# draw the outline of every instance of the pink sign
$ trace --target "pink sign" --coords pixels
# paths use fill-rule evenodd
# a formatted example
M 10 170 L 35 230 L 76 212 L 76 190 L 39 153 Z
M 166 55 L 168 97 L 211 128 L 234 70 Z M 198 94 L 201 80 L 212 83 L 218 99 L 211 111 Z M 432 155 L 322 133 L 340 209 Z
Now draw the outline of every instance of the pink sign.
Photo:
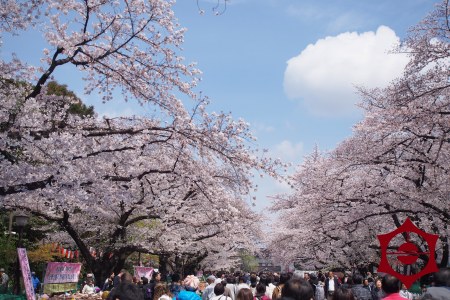
M 75 263 L 53 262 L 48 262 L 46 272 L 44 280 L 44 284 L 59 283 L 68 283 L 72 282 L 76 283 L 79 279 L 79 275 L 81 267 L 81 263 Z
M 134 266 L 134 275 L 138 278 L 145 277 L 149 279 L 150 280 L 152 276 L 153 270 L 153 268 L 149 267 Z
M 31 273 L 29 265 L 28 257 L 27 256 L 26 249 L 24 248 L 17 248 L 17 251 L 21 270 L 24 284 L 26 292 L 27 300 L 35 300 L 35 294 L 34 289 L 32 284 Z

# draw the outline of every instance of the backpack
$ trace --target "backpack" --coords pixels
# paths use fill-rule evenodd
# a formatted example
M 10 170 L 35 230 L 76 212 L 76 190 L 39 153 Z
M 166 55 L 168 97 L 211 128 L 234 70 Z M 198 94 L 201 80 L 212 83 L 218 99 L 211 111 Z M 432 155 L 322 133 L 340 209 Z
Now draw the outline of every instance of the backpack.
M 272 300 L 278 299 L 281 298 L 281 292 L 282 288 L 279 284 L 274 290 L 272 297 Z
M 323 300 L 325 299 L 325 295 L 324 288 L 322 285 L 316 285 L 315 298 L 317 300 Z

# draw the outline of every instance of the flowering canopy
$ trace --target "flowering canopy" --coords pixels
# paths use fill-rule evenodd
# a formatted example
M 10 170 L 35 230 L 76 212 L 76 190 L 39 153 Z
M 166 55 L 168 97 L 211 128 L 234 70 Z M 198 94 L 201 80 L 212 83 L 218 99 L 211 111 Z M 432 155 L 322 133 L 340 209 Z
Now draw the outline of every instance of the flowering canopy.
M 98 279 L 108 276 L 113 268 L 120 269 L 128 255 L 135 251 L 163 254 L 177 253 L 182 254 L 219 255 L 225 247 L 231 257 L 236 249 L 252 246 L 249 237 L 259 235 L 258 216 L 250 210 L 244 200 L 253 188 L 252 169 L 276 176 L 280 163 L 260 155 L 247 144 L 254 140 L 246 122 L 233 120 L 231 115 L 207 112 L 207 100 L 198 98 L 192 89 L 197 83 L 199 71 L 190 64 L 186 65 L 176 53 L 183 39 L 183 30 L 178 28 L 171 7 L 172 1 L 45 0 L 27 1 L 11 0 L 1 13 L 1 30 L 13 32 L 33 26 L 43 30 L 50 49 L 44 49 L 43 66 L 30 67 L 15 57 L 9 61 L 1 61 L 0 154 L 0 196 L 1 206 L 10 209 L 23 209 L 57 224 L 61 230 L 52 239 L 75 244 Z M 69 95 L 48 95 L 46 84 L 56 68 L 69 63 L 85 74 L 86 92 L 99 91 L 106 101 L 111 99 L 117 90 L 121 90 L 124 98 L 152 104 L 160 114 L 151 119 L 142 117 L 99 118 L 71 113 L 68 107 L 77 100 Z M 194 103 L 192 110 L 186 109 L 174 92 L 188 96 Z M 91 257 L 88 247 L 97 248 L 97 257 Z
M 447 266 L 449 257 L 448 225 L 450 220 L 449 207 L 450 183 L 450 86 L 449 82 L 450 54 L 449 1 L 443 1 L 430 15 L 411 31 L 400 51 L 409 51 L 411 60 L 403 76 L 384 89 L 360 90 L 363 101 L 361 105 L 365 111 L 365 118 L 355 126 L 353 136 L 343 142 L 333 151 L 323 154 L 317 150 L 305 159 L 298 172 L 291 178 L 295 189 L 293 194 L 281 196 L 274 202 L 273 209 L 281 211 L 279 222 L 272 240 L 273 254 L 288 261 L 314 262 L 317 267 L 339 265 L 346 266 L 379 261 L 379 246 L 376 235 L 391 231 L 409 217 L 424 231 L 440 235 L 437 251 L 438 260 L 441 266 Z M 427 245 L 417 237 L 410 237 L 422 252 L 427 252 Z M 397 247 L 406 240 L 400 238 L 390 247 Z M 421 255 L 421 259 L 426 263 L 428 256 Z

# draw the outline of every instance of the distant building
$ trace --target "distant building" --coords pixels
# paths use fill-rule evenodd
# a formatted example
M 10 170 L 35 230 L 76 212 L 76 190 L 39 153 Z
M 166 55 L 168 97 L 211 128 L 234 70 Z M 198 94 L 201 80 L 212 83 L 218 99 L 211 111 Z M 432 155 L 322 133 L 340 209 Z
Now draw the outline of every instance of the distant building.
M 280 273 L 282 269 L 281 265 L 274 262 L 271 258 L 268 252 L 264 249 L 262 249 L 260 254 L 256 256 L 256 258 L 258 262 L 258 273 L 261 272 L 276 272 Z

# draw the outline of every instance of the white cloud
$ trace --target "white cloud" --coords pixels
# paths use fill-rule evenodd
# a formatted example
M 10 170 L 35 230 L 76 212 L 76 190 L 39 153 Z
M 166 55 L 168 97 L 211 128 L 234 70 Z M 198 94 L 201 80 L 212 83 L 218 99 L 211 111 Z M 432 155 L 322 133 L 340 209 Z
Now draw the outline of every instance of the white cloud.
M 275 128 L 273 126 L 266 124 L 262 122 L 253 122 L 251 125 L 254 130 L 256 135 L 258 136 L 260 134 L 270 134 L 275 132 Z
M 280 158 L 282 161 L 291 163 L 295 165 L 299 163 L 303 157 L 303 150 L 304 148 L 303 143 L 299 142 L 300 143 L 294 143 L 288 140 L 283 140 L 282 142 L 278 144 L 270 151 L 272 156 L 275 158 Z
M 284 80 L 284 88 L 288 97 L 292 99 L 300 99 L 309 111 L 317 115 L 347 115 L 357 112 L 354 104 L 358 102 L 355 86 L 376 87 L 386 86 L 390 81 L 401 75 L 408 60 L 406 54 L 394 54 L 389 52 L 399 43 L 399 39 L 393 30 L 385 26 L 380 26 L 376 32 L 367 32 L 359 34 L 355 32 L 348 32 L 318 40 L 315 44 L 308 45 L 299 55 L 288 60 Z

